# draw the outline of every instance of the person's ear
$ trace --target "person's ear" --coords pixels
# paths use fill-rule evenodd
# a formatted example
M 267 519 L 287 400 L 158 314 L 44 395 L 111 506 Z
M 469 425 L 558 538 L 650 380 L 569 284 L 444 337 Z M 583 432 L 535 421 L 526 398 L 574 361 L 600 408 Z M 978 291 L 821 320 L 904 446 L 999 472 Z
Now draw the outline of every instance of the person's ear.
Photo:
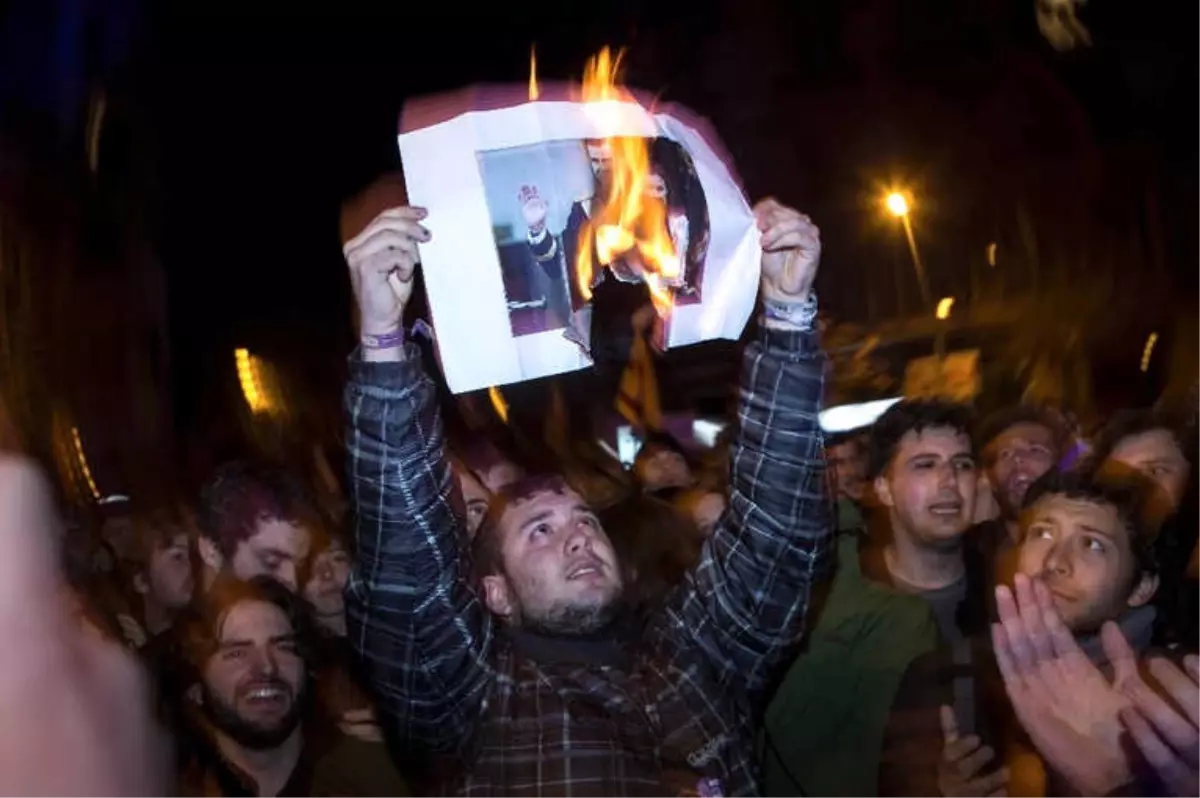
M 512 620 L 515 613 L 515 608 L 507 578 L 501 575 L 489 575 L 482 578 L 485 602 L 492 613 L 507 620 Z
M 1135 608 L 1140 607 L 1148 603 L 1154 596 L 1159 586 L 1160 582 L 1157 574 L 1144 573 L 1127 600 L 1127 605 L 1131 608 Z
M 201 536 L 197 541 L 197 549 L 200 557 L 204 564 L 212 570 L 216 572 L 220 572 L 224 565 L 224 557 L 218 549 L 214 541 L 209 538 Z
M 884 475 L 880 475 L 874 480 L 873 485 L 875 494 L 881 505 L 890 508 L 894 506 L 894 498 L 891 491 L 889 482 Z
M 143 572 L 135 574 L 132 581 L 132 585 L 135 592 L 142 595 L 148 594 L 149 590 L 148 582 Z

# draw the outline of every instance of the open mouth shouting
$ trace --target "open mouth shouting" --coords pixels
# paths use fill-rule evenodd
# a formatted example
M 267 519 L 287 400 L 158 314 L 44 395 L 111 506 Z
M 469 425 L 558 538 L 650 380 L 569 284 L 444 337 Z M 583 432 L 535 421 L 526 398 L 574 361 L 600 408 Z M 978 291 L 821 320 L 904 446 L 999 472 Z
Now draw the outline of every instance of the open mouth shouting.
M 241 691 L 241 703 L 253 714 L 265 716 L 285 715 L 290 709 L 292 704 L 292 691 L 284 682 L 277 680 L 260 680 L 249 685 Z
M 927 510 L 934 518 L 948 520 L 955 520 L 961 518 L 963 507 L 963 502 L 957 499 L 953 500 L 946 499 L 929 505 Z
M 604 579 L 606 568 L 602 561 L 594 557 L 588 557 L 569 566 L 565 576 L 568 582 L 581 581 L 591 581 Z

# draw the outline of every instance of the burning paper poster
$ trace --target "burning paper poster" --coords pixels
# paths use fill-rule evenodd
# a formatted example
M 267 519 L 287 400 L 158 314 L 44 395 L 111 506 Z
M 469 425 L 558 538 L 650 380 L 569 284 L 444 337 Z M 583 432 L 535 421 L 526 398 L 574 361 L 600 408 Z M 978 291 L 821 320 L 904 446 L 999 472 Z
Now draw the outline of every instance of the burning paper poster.
M 442 364 L 450 389 L 458 393 L 590 367 L 586 341 L 592 288 L 600 280 L 646 281 L 665 324 L 665 346 L 676 347 L 718 338 L 738 339 L 755 303 L 761 252 L 754 218 L 737 179 L 707 123 L 675 105 L 652 110 L 631 98 L 599 103 L 571 99 L 567 86 L 541 85 L 538 102 L 529 102 L 525 87 L 482 87 L 406 103 L 399 142 L 410 203 L 428 208 L 433 240 L 421 246 L 421 261 Z M 611 198 L 632 187 L 654 201 L 625 230 L 601 222 L 618 214 Z M 629 174 L 627 146 L 635 137 L 647 159 L 640 176 Z M 614 245 L 625 255 L 612 257 Z

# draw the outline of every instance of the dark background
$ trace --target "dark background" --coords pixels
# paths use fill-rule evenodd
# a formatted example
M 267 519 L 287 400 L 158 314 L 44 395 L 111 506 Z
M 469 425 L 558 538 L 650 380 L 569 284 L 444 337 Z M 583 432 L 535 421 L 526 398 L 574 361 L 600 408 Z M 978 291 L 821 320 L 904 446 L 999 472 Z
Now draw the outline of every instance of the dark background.
M 735 158 L 751 199 L 771 193 L 811 214 L 821 225 L 826 254 L 818 288 L 831 318 L 869 326 L 924 313 L 899 227 L 880 213 L 878 198 L 887 185 L 905 185 L 915 193 L 914 224 L 935 297 L 952 294 L 972 303 L 1041 299 L 1057 309 L 1093 289 L 1132 330 L 1118 336 L 1136 359 L 1147 330 L 1196 314 L 1197 77 L 1195 4 L 1092 0 L 1081 12 L 1094 44 L 1065 54 L 1054 51 L 1037 33 L 1033 0 L 854 0 L 820 3 L 755 0 L 449 5 L 431 12 L 406 3 L 169 3 L 140 0 L 31 0 L 0 5 L 1 216 L 9 235 L 4 301 L 9 309 L 8 364 L 26 369 L 26 414 L 44 412 L 35 396 L 65 394 L 106 452 L 130 445 L 150 459 L 170 459 L 154 441 L 230 438 L 239 410 L 231 349 L 243 345 L 272 359 L 318 404 L 336 401 L 338 364 L 352 342 L 350 304 L 337 232 L 339 204 L 383 173 L 397 169 L 396 119 L 404 97 L 482 82 L 526 81 L 531 44 L 545 79 L 578 77 L 587 57 L 605 43 L 629 48 L 627 82 L 684 103 L 712 120 Z M 89 102 L 106 98 L 95 170 L 87 161 Z M 998 267 L 983 260 L 990 241 L 998 241 Z

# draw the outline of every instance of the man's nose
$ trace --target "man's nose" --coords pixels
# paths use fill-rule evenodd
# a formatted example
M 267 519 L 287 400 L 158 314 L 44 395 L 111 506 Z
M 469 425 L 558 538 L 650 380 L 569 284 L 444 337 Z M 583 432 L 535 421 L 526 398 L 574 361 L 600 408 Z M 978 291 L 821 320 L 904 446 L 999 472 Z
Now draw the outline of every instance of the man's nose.
M 1044 570 L 1048 573 L 1061 576 L 1070 574 L 1072 569 L 1070 555 L 1064 548 L 1056 543 L 1051 548 L 1047 554 L 1044 564 Z
M 314 574 L 319 581 L 333 581 L 333 569 L 331 564 L 327 562 L 322 562 L 316 566 Z
M 278 672 L 278 666 L 274 655 L 270 649 L 261 649 L 256 652 L 254 664 L 256 676 L 275 676 Z
M 294 563 L 287 562 L 281 565 L 275 575 L 278 580 L 293 592 L 297 591 L 298 584 L 296 568 Z
M 575 554 L 579 552 L 591 549 L 591 537 L 584 525 L 581 524 L 576 526 L 566 542 L 566 550 L 568 554 Z

